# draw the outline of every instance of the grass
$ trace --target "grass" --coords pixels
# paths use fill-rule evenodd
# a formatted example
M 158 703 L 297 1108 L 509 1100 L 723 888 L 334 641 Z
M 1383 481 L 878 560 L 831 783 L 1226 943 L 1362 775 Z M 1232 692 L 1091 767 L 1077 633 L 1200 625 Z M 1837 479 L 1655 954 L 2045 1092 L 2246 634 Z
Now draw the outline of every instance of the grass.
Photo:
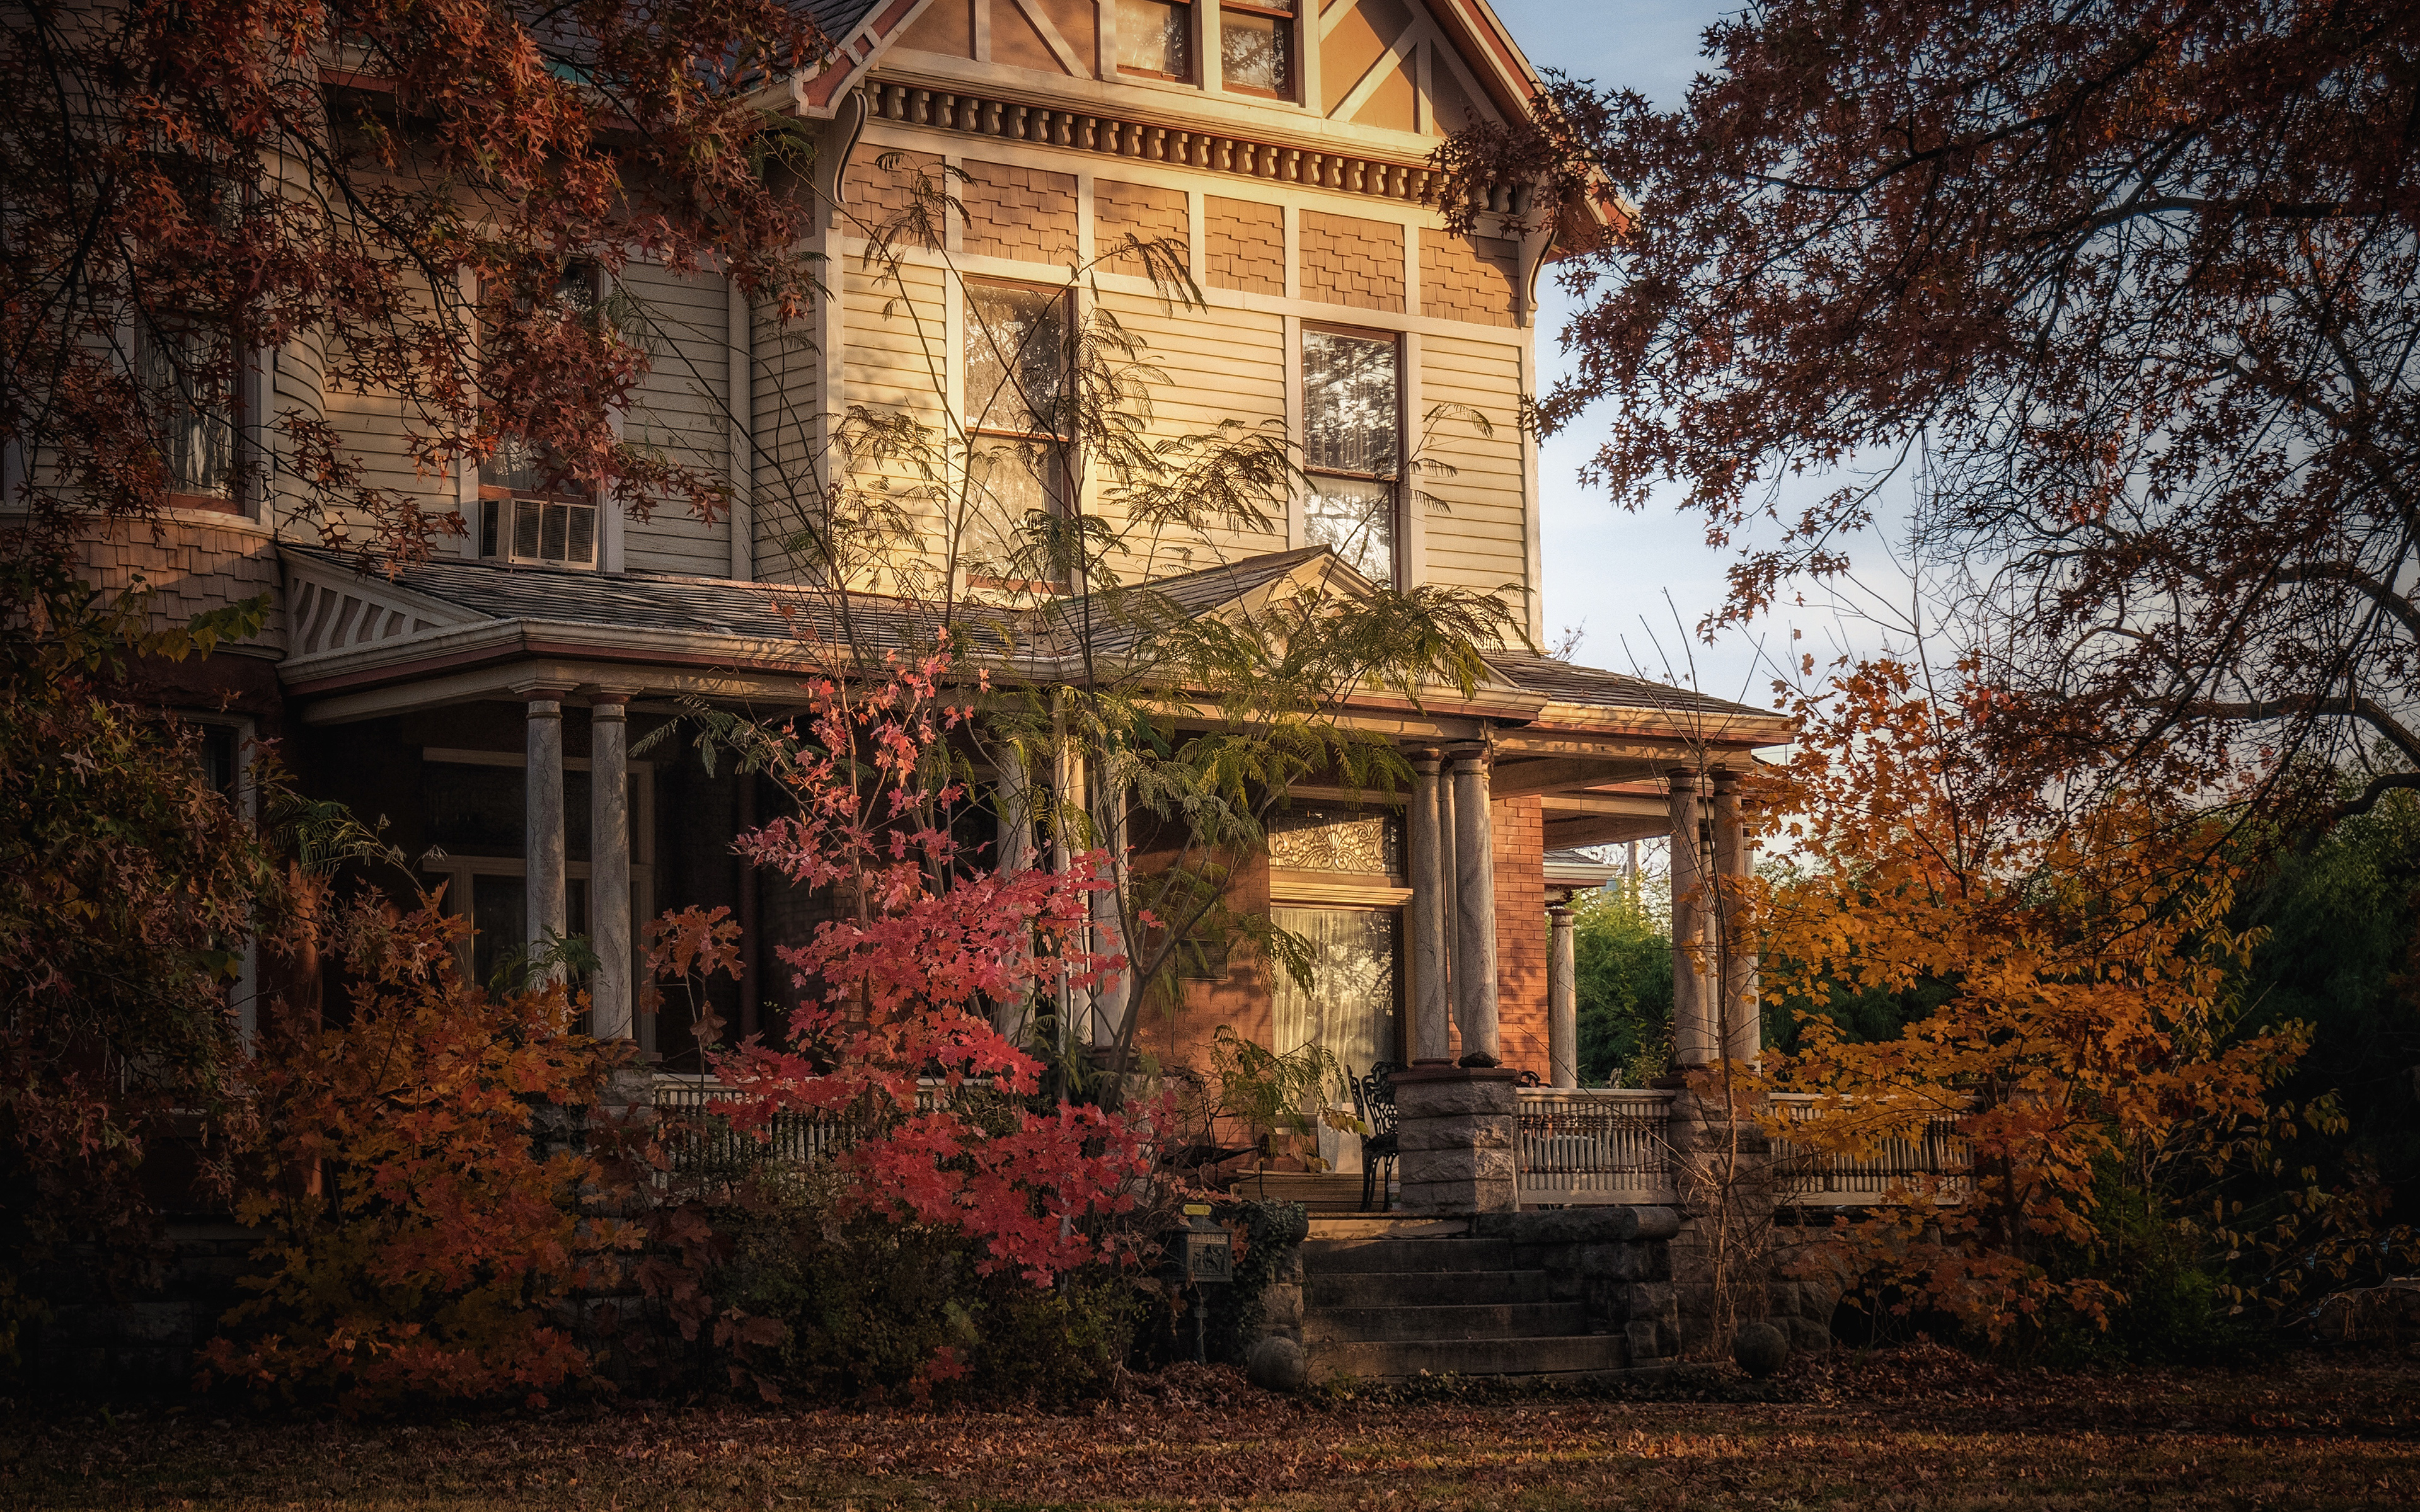
M 1229 1371 L 1186 1368 L 1135 1380 L 1122 1399 L 1064 1415 L 623 1403 L 383 1425 L 213 1416 L 220 1404 L 121 1415 L 35 1415 L 23 1402 L 0 1408 L 0 1508 L 450 1509 L 472 1512 L 666 1508 L 991 1509 L 1127 1507 L 1329 1508 L 1644 1508 L 2034 1509 L 2366 1508 L 2420 1504 L 2420 1357 L 2288 1357 L 2268 1372 L 2049 1373 L 1980 1366 L 1945 1350 L 1921 1349 L 1801 1363 L 1764 1387 L 1709 1378 L 1696 1399 L 1642 1401 L 1457 1388 L 1290 1400 L 1249 1390 Z

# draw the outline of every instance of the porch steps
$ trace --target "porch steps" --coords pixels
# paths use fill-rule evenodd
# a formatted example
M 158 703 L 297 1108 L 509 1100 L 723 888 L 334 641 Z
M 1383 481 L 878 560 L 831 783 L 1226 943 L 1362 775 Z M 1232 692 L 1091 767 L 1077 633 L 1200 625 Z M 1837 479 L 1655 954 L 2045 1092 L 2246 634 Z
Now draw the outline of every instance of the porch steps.
M 1555 1297 L 1551 1275 L 1544 1270 L 1516 1268 L 1514 1246 L 1509 1240 L 1444 1235 L 1387 1234 L 1366 1238 L 1313 1236 L 1302 1248 L 1304 1277 L 1302 1340 L 1315 1376 L 1402 1381 L 1426 1373 L 1567 1379 L 1621 1371 L 1631 1364 L 1623 1336 L 1589 1332 L 1587 1309 L 1580 1302 Z

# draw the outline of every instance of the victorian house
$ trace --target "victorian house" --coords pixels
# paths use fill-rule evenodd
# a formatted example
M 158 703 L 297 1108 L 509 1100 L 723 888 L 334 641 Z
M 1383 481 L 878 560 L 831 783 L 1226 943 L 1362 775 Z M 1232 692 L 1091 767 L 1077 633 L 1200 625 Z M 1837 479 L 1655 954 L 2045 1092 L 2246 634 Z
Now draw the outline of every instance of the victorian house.
M 728 905 L 746 929 L 752 988 L 723 1006 L 744 1032 L 784 993 L 770 948 L 813 926 L 814 903 L 738 864 L 729 842 L 769 801 L 751 779 L 635 742 L 682 708 L 795 706 L 809 627 L 831 599 L 795 555 L 803 468 L 842 449 L 852 415 L 907 415 L 938 431 L 1031 440 L 1032 409 L 1001 403 L 1002 352 L 1064 349 L 1033 332 L 1107 311 L 1156 372 L 1147 426 L 1170 437 L 1237 425 L 1283 437 L 1306 480 L 1265 526 L 1165 533 L 1119 563 L 1199 615 L 1230 613 L 1280 584 L 1448 585 L 1498 596 L 1509 625 L 1474 695 L 1347 698 L 1336 717 L 1399 743 L 1418 779 L 1394 797 L 1307 788 L 1276 825 L 1265 857 L 1235 874 L 1233 900 L 1311 941 L 1322 966 L 1310 992 L 1242 955 L 1189 972 L 1175 1008 L 1139 1037 L 1164 1062 L 1186 1062 L 1221 1024 L 1280 1051 L 1316 1041 L 1347 1063 L 1493 1060 L 1564 1086 L 1576 1074 L 1568 981 L 1554 981 L 1549 853 L 1681 831 L 1711 866 L 1746 865 L 1728 775 L 1787 733 L 1773 716 L 1544 656 L 1539 455 L 1520 411 L 1539 381 L 1535 291 L 1552 237 L 1502 235 L 1505 203 L 1470 236 L 1450 234 L 1429 196 L 1430 155 L 1446 132 L 1520 111 L 1539 83 L 1521 47 L 1481 0 L 815 0 L 836 54 L 776 93 L 816 142 L 814 237 L 831 293 L 788 327 L 718 279 L 633 264 L 613 289 L 571 289 L 647 324 L 657 361 L 622 422 L 626 435 L 728 473 L 737 507 L 710 524 L 669 509 L 640 522 L 499 462 L 446 481 L 414 473 L 390 402 L 322 384 L 320 355 L 299 341 L 255 364 L 248 415 L 292 408 L 336 422 L 384 484 L 464 524 L 427 564 L 366 578 L 287 528 L 280 475 L 247 492 L 227 484 L 234 421 L 198 414 L 171 440 L 179 490 L 166 537 L 94 540 L 88 564 L 103 577 L 138 571 L 192 608 L 270 588 L 277 609 L 262 639 L 215 656 L 189 688 L 195 717 L 223 731 L 229 762 L 246 735 L 276 735 L 303 784 L 374 819 L 477 926 L 479 963 L 549 928 L 589 935 L 599 949 L 595 1028 L 641 1036 L 672 1066 L 694 1062 L 685 1027 L 634 1014 L 635 922 L 680 904 Z M 912 594 L 1029 590 L 933 516 L 933 548 L 854 601 L 913 642 Z M 1684 975 L 1678 1050 L 1683 1063 L 1713 1057 L 1719 983 Z M 1063 509 L 1077 483 L 1038 464 L 985 483 L 1010 511 Z M 914 204 L 920 178 L 951 201 L 933 239 L 866 243 Z M 1146 258 L 1098 260 L 1131 237 L 1174 252 L 1200 300 L 1171 302 Z M 1604 583 L 1605 613 L 1651 584 Z

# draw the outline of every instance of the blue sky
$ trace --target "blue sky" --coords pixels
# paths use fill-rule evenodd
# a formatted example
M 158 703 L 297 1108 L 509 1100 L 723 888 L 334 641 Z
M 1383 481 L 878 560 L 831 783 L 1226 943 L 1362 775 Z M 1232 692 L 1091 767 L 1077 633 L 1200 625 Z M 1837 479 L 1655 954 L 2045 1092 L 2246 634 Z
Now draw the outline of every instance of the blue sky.
M 1585 419 L 1546 442 L 1542 460 L 1545 625 L 1550 640 L 1574 625 L 1585 630 L 1576 656 L 1584 663 L 1696 686 L 1708 694 L 1765 705 L 1773 674 L 1764 657 L 1789 662 L 1793 627 L 1821 664 L 1844 648 L 1870 653 L 1883 640 L 1871 625 L 1835 610 L 1830 596 L 1808 591 L 1807 605 L 1707 645 L 1696 640 L 1694 626 L 1724 598 L 1728 554 L 1706 546 L 1700 527 L 1666 502 L 1634 515 L 1618 509 L 1602 492 L 1582 488 L 1575 476 L 1610 423 L 1602 416 Z M 1663 108 L 1677 108 L 1703 62 L 1699 50 L 1704 26 L 1738 6 L 1713 0 L 1494 0 L 1496 9 L 1536 66 L 1641 92 Z M 1558 338 L 1573 304 L 1549 278 L 1541 281 L 1540 362 L 1547 381 L 1565 365 Z M 1852 550 L 1862 578 L 1888 587 L 1903 581 L 1880 542 L 1869 539 Z

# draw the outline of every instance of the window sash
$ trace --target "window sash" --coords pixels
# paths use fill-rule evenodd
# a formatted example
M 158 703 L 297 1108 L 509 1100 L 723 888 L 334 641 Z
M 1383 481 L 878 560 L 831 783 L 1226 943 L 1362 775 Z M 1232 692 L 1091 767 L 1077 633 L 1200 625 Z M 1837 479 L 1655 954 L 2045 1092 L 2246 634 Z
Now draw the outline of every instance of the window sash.
M 1402 468 L 1400 347 L 1395 340 L 1306 328 L 1302 339 L 1306 469 L 1367 478 L 1398 480 Z
M 969 281 L 965 289 L 964 388 L 968 426 L 977 434 L 1067 440 L 1065 408 L 1071 362 L 1064 293 L 1022 285 Z
M 235 405 L 232 393 L 212 391 L 229 378 L 230 344 L 225 334 L 203 327 L 173 325 L 146 329 L 137 344 L 141 386 L 152 417 L 154 440 L 159 449 L 172 505 L 184 501 L 219 509 L 232 507 L 236 446 Z
M 1294 25 L 1290 16 L 1255 8 L 1222 6 L 1220 29 L 1221 88 L 1271 99 L 1291 100 L 1295 96 Z

